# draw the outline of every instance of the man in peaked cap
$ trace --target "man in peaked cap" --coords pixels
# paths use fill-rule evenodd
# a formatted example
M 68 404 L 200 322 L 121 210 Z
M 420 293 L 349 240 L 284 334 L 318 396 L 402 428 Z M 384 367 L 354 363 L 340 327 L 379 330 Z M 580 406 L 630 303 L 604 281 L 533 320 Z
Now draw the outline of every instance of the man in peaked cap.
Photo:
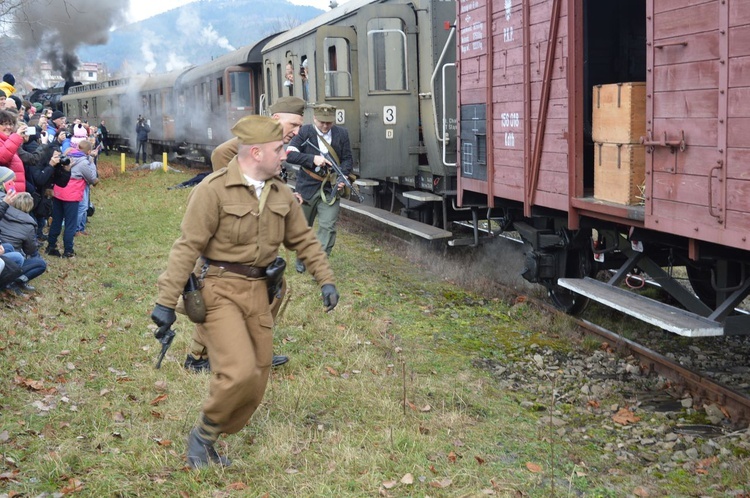
M 335 173 L 331 173 L 331 161 L 335 161 L 345 175 L 351 174 L 353 167 L 353 157 L 348 133 L 346 129 L 335 125 L 336 107 L 326 104 L 320 104 L 314 107 L 314 124 L 302 126 L 297 134 L 291 141 L 287 149 L 289 163 L 297 164 L 301 167 L 297 174 L 296 190 L 304 199 L 302 207 L 309 225 L 313 226 L 314 220 L 318 216 L 318 227 L 317 236 L 329 257 L 336 241 L 336 225 L 340 210 L 340 194 L 344 188 L 344 183 Z M 295 265 L 297 271 L 301 273 L 305 271 L 304 262 L 298 259 Z
M 303 122 L 303 118 L 306 102 L 298 97 L 284 97 L 277 100 L 269 109 L 272 117 L 281 123 L 283 131 L 283 140 L 286 145 L 298 131 Z M 192 371 L 201 372 L 210 370 L 209 356 L 203 340 L 198 334 L 197 328 L 193 335 L 190 350 L 184 363 L 184 369 Z M 226 167 L 237 154 L 240 142 L 239 137 L 233 137 L 217 147 L 212 154 L 211 159 L 213 171 Z M 276 295 L 271 307 L 272 314 L 275 319 L 280 309 L 286 290 L 286 281 L 284 278 L 281 290 Z M 274 355 L 272 365 L 276 367 L 286 364 L 289 360 L 288 356 Z M 286 181 L 286 175 L 282 165 L 281 177 Z M 238 123 L 245 122 L 243 117 Z
M 241 120 L 231 129 L 239 142 L 237 155 L 226 167 L 207 176 L 190 194 L 181 227 L 181 235 L 172 246 L 165 271 L 157 278 L 158 296 L 151 318 L 161 330 L 168 330 L 176 320 L 175 307 L 192 271 L 203 279 L 202 297 L 208 310 L 204 322 L 196 324 L 211 354 L 211 377 L 208 397 L 204 402 L 200 416 L 187 441 L 187 462 L 193 469 L 212 464 L 228 465 L 230 460 L 217 454 L 213 444 L 221 433 L 234 434 L 243 428 L 263 398 L 272 362 L 273 321 L 265 271 L 278 257 L 278 249 L 282 242 L 304 261 L 319 284 L 326 312 L 337 306 L 339 297 L 326 256 L 305 218 L 291 191 L 278 177 L 285 154 L 281 124 L 271 117 L 253 116 Z
M 282 124 L 283 132 L 283 141 L 287 145 L 294 135 L 296 135 L 303 122 L 303 118 L 306 102 L 298 97 L 284 97 L 277 100 L 269 109 L 272 118 L 276 119 Z M 212 167 L 214 171 L 226 167 L 231 159 L 237 154 L 239 139 L 235 137 L 220 145 L 214 150 L 211 157 Z

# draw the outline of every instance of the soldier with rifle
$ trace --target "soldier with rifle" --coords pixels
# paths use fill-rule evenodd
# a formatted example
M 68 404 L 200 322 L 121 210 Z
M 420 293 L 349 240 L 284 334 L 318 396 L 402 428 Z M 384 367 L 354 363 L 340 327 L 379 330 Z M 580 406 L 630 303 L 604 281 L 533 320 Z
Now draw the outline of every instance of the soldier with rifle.
M 292 192 L 278 177 L 285 156 L 281 123 L 269 117 L 253 116 L 241 119 L 231 130 L 240 140 L 238 154 L 227 167 L 208 176 L 191 192 L 181 226 L 181 235 L 172 246 L 165 271 L 158 278 L 158 299 L 151 316 L 163 338 L 176 319 L 175 309 L 191 273 L 198 272 L 202 281 L 201 297 L 206 309 L 203 323 L 196 323 L 211 355 L 211 376 L 209 393 L 197 422 L 189 434 L 187 444 L 187 462 L 190 467 L 199 468 L 210 464 L 229 465 L 230 461 L 216 452 L 214 444 L 221 433 L 232 434 L 242 429 L 262 400 L 268 379 L 272 360 L 273 318 L 270 311 L 269 275 L 278 275 L 272 264 L 277 261 L 279 247 L 282 243 L 304 261 L 321 287 L 324 309 L 329 312 L 337 305 L 339 297 L 325 253 L 309 226 Z
M 334 125 L 336 108 L 328 104 L 320 104 L 314 107 L 314 123 L 302 126 L 296 136 L 292 138 L 287 149 L 287 162 L 300 166 L 296 180 L 296 189 L 303 199 L 302 207 L 310 227 L 318 216 L 318 226 L 317 237 L 329 257 L 335 244 L 337 231 L 336 226 L 340 210 L 340 198 L 346 187 L 345 179 L 353 172 L 353 157 L 348 132 L 344 127 Z M 295 265 L 296 270 L 302 274 L 306 268 L 304 262 L 298 258 Z M 331 170 L 334 162 L 338 165 L 340 173 Z

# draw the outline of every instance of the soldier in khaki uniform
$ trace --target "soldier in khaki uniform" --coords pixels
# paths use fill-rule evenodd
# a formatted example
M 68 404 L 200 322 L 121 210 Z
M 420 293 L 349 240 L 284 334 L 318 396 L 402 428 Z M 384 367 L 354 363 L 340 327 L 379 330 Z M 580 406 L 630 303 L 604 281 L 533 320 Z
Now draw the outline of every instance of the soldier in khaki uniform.
M 281 97 L 269 109 L 271 116 L 282 124 L 283 140 L 284 144 L 288 144 L 292 137 L 296 135 L 303 122 L 303 118 L 306 102 L 298 97 Z M 204 341 L 200 335 L 201 329 L 196 327 L 193 333 L 191 347 L 184 364 L 184 368 L 191 371 L 199 372 L 210 371 L 210 366 L 207 349 Z M 216 147 L 211 156 L 212 167 L 214 171 L 227 167 L 230 162 L 237 154 L 240 142 L 239 137 L 233 137 Z M 282 286 L 271 304 L 271 313 L 275 320 L 287 289 L 285 277 L 282 282 Z M 288 357 L 273 355 L 272 366 L 276 367 L 288 363 Z M 300 202 L 301 198 L 297 197 Z
M 172 246 L 165 271 L 158 279 L 158 299 L 151 318 L 160 327 L 171 326 L 177 318 L 174 309 L 198 258 L 202 257 L 207 266 L 202 294 L 207 310 L 204 324 L 196 324 L 211 354 L 211 378 L 209 392 L 198 421 L 188 436 L 187 462 L 191 467 L 198 468 L 213 463 L 228 465 L 230 460 L 217 454 L 213 446 L 220 433 L 232 434 L 242 429 L 262 400 L 271 368 L 273 319 L 270 310 L 264 269 L 275 260 L 281 244 L 297 252 L 321 287 L 324 306 L 328 312 L 337 305 L 339 297 L 325 253 L 307 223 L 300 207 L 289 188 L 278 177 L 285 154 L 282 138 L 282 125 L 270 117 L 252 116 L 240 120 L 231 130 L 240 140 L 238 154 L 227 167 L 208 176 L 191 192 L 181 226 L 181 235 Z

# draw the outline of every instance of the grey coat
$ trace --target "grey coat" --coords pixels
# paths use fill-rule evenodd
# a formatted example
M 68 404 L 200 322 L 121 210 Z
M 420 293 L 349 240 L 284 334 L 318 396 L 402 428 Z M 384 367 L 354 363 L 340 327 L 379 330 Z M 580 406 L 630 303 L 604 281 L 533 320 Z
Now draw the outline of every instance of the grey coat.
M 6 207 L 4 215 L 0 219 L 0 243 L 8 243 L 12 244 L 15 250 L 20 252 L 27 256 L 35 255 L 38 251 L 38 244 L 36 234 L 37 226 L 37 222 L 31 215 L 6 204 L 0 201 L 0 214 L 3 210 L 2 207 Z

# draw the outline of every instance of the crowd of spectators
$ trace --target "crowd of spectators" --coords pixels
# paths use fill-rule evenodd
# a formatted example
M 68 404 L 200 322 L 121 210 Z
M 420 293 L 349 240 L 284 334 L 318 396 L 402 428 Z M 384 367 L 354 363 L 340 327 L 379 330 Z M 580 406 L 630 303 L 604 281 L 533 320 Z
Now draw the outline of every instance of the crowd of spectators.
M 0 83 L 0 291 L 20 296 L 36 291 L 36 285 L 29 282 L 45 273 L 48 263 L 44 257 L 75 258 L 74 242 L 76 237 L 88 235 L 87 218 L 90 211 L 90 187 L 99 182 L 96 165 L 98 154 L 102 147 L 102 135 L 97 126 L 91 126 L 77 117 L 69 124 L 67 117 L 60 111 L 39 103 L 31 104 L 15 94 L 15 77 L 7 72 Z M 62 234 L 62 253 L 57 245 L 58 239 Z

